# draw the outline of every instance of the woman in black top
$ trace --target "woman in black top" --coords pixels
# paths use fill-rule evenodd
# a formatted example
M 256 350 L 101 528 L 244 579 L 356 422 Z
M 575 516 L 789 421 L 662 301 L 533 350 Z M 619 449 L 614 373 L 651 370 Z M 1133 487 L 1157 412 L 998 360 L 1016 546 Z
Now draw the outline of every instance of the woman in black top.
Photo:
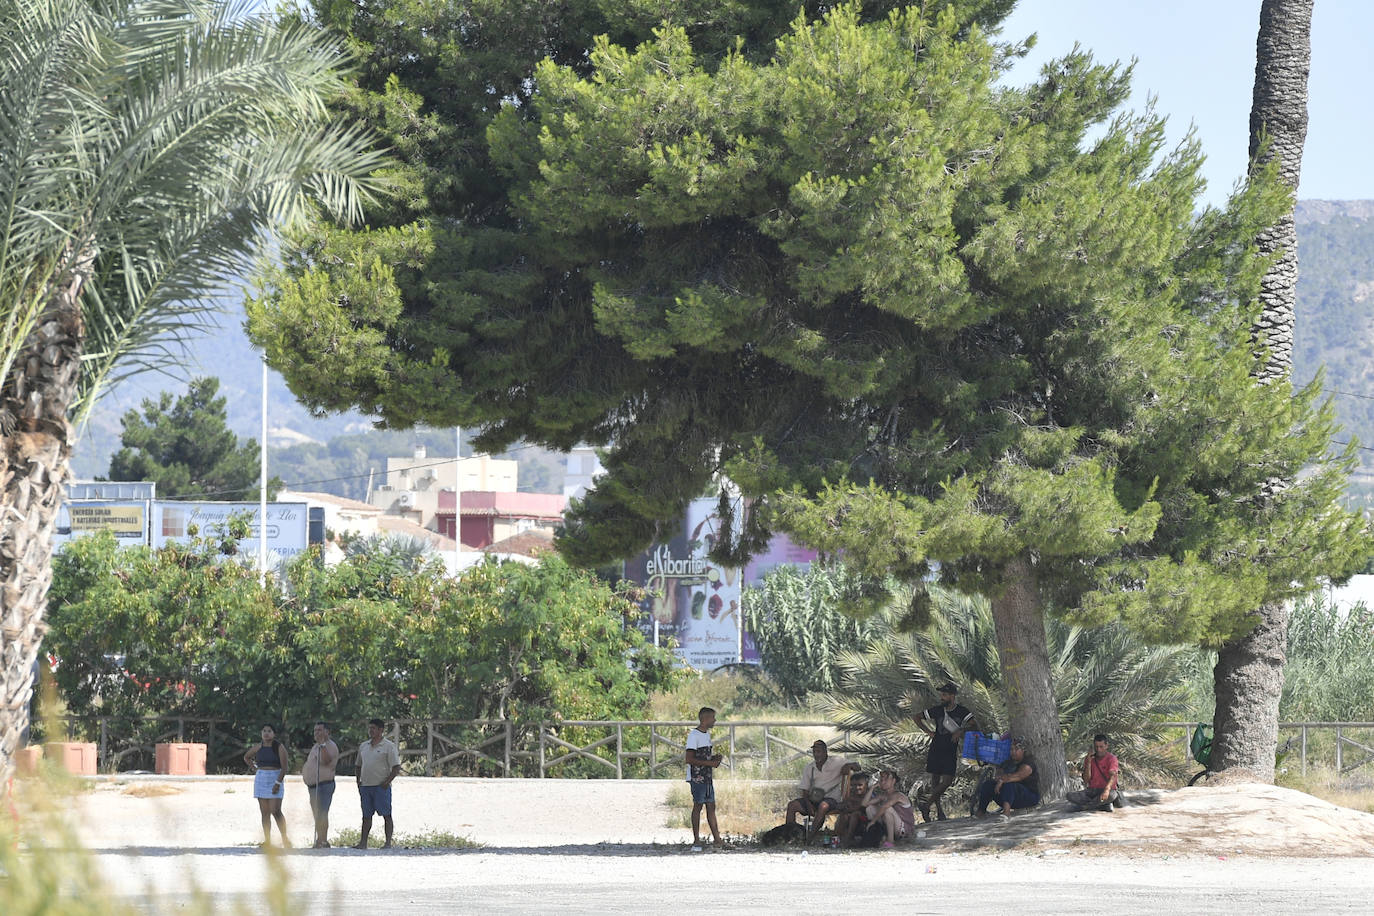
M 244 756 L 244 761 L 255 770 L 254 794 L 259 806 L 265 845 L 271 845 L 271 820 L 276 820 L 283 846 L 290 847 L 285 831 L 285 821 L 281 806 L 284 792 L 283 782 L 289 767 L 289 757 L 285 746 L 275 738 L 275 729 L 269 725 L 263 725 L 260 743 L 247 751 Z

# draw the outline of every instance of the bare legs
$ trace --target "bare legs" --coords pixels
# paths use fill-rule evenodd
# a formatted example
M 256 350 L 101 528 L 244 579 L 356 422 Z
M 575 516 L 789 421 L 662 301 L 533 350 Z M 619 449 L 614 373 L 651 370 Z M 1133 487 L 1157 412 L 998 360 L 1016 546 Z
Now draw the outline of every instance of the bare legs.
M 372 816 L 365 816 L 362 820 L 359 843 L 354 848 L 366 850 L 373 820 Z M 383 848 L 391 848 L 392 844 L 394 825 L 393 817 L 389 815 L 383 815 L 383 821 L 385 841 Z
M 700 822 L 702 809 L 705 808 L 708 825 L 713 837 L 714 845 L 721 846 L 723 842 L 717 823 L 716 812 L 716 805 L 712 803 L 705 803 L 701 804 L 694 804 L 691 813 L 691 821 L 694 837 L 694 845 L 700 845 L 701 841 Z
M 926 804 L 920 807 L 920 811 L 925 821 L 930 821 L 930 810 L 934 809 L 939 820 L 948 819 L 941 804 L 942 794 L 952 786 L 955 778 L 953 774 L 932 774 L 931 789 L 929 800 Z
M 264 836 L 264 844 L 271 845 L 271 823 L 275 819 L 281 839 L 282 845 L 289 848 L 291 844 L 287 838 L 285 820 L 281 807 L 282 799 L 261 799 L 257 799 L 260 809 L 262 828 Z

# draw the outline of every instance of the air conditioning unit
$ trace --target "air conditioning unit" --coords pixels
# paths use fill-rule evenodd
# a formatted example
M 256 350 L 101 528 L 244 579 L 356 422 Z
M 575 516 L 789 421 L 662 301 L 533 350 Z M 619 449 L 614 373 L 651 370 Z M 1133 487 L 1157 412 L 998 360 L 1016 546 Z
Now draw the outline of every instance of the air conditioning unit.
M 415 493 L 408 491 L 403 491 L 398 494 L 397 505 L 403 508 L 408 508 L 413 506 L 415 502 Z

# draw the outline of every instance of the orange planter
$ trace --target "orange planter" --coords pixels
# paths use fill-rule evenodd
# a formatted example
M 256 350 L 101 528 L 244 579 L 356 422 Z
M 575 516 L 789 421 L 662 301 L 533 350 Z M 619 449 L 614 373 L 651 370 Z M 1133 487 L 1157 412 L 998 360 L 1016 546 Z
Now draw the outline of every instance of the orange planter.
M 19 776 L 30 776 L 34 775 L 43 756 L 43 746 L 28 746 L 15 751 L 14 762 Z
M 84 742 L 50 742 L 45 747 L 45 756 L 73 775 L 97 775 L 97 744 Z
M 207 746 L 203 743 L 160 743 L 155 746 L 155 773 L 159 775 L 206 775 Z

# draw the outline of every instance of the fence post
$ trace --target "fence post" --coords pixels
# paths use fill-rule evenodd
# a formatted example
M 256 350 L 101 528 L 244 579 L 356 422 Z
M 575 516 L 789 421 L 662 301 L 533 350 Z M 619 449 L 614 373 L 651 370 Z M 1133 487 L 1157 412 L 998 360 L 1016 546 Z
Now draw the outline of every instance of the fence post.
M 1343 766 L 1342 739 L 1342 732 L 1341 728 L 1338 724 L 1335 729 L 1336 745 L 1336 767 L 1338 776 Z
M 112 769 L 109 764 L 108 755 L 108 718 L 103 716 L 99 720 L 99 741 L 98 756 L 100 768 L 108 771 Z
M 513 728 L 510 719 L 504 720 L 504 730 L 505 738 L 504 747 L 503 768 L 504 776 L 510 778 L 512 745 L 513 741 Z
M 430 719 L 426 721 L 427 738 L 426 761 L 426 776 L 434 776 L 433 762 L 434 758 L 434 720 Z
M 616 728 L 616 779 L 623 779 L 623 724 L 617 721 Z
M 736 726 L 732 723 L 729 728 L 729 771 L 732 776 L 734 775 L 734 763 L 736 747 Z
M 771 769 L 770 758 L 770 733 L 769 726 L 765 724 L 763 727 L 764 753 L 764 769 L 763 778 L 766 779 L 770 778 Z
M 1301 745 L 1302 761 L 1301 772 L 1304 777 L 1307 775 L 1308 737 L 1307 724 L 1301 725 Z
M 650 768 L 649 777 L 654 779 L 657 775 L 657 746 L 658 738 L 656 725 L 650 725 L 650 757 L 649 764 Z
M 1183 735 L 1182 758 L 1186 766 L 1189 762 L 1191 754 L 1191 744 L 1193 725 L 1186 723 L 1183 726 Z
M 542 721 L 539 724 L 539 761 L 538 770 L 540 778 L 545 778 L 545 737 L 546 723 Z

